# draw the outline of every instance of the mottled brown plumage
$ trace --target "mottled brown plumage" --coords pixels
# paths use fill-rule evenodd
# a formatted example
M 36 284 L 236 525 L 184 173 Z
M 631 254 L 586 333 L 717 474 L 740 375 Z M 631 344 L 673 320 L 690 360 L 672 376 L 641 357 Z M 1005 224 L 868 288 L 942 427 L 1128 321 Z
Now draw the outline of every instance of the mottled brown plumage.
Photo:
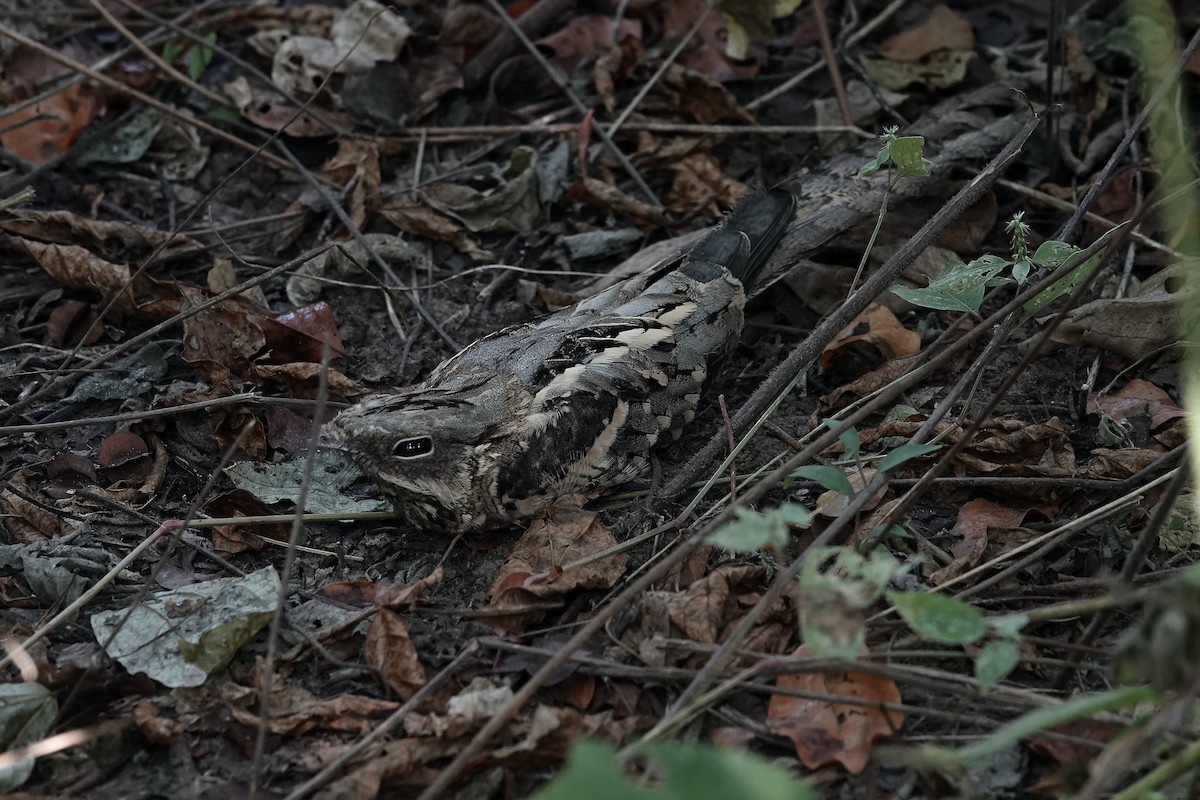
M 746 290 L 779 242 L 794 213 L 795 199 L 789 192 L 755 192 L 742 201 L 723 224 L 709 232 L 684 254 L 537 322 L 510 327 L 479 340 L 438 366 L 424 383 L 406 391 L 380 393 L 341 413 L 327 425 L 328 434 L 353 456 L 408 523 L 416 528 L 453 532 L 482 529 L 536 514 L 558 497 L 571 494 L 595 496 L 644 474 L 650 449 L 691 421 L 713 362 L 729 352 L 741 336 Z

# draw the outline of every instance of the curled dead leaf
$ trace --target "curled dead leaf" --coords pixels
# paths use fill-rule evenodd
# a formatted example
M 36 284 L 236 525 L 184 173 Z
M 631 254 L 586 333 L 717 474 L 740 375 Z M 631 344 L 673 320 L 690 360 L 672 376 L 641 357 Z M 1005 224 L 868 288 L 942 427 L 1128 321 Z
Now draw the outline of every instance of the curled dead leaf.
M 427 676 L 403 618 L 396 612 L 386 608 L 380 608 L 370 626 L 364 644 L 364 662 L 378 670 L 391 689 L 402 699 L 407 700 L 427 683 Z
M 98 454 L 100 465 L 109 481 L 139 485 L 150 473 L 153 467 L 149 446 L 142 437 L 129 431 L 119 431 L 107 437 L 101 442 Z
M 66 301 L 55 308 L 51 313 L 48 320 L 48 333 L 52 342 L 59 346 L 73 347 L 81 344 L 85 346 L 95 344 L 104 336 L 105 328 L 103 324 L 95 324 L 98 318 L 91 304 L 81 301 Z

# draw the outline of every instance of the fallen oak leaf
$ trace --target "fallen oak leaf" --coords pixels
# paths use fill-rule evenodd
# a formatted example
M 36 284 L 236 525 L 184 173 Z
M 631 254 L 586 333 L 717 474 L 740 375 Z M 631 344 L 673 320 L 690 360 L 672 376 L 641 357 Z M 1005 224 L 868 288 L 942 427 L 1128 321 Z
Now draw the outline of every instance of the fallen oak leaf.
M 834 762 L 840 763 L 850 774 L 861 774 L 869 759 L 871 746 L 876 739 L 892 735 L 899 730 L 904 718 L 902 713 L 868 705 L 839 703 L 836 698 L 841 697 L 885 703 L 901 703 L 901 696 L 897 685 L 888 678 L 855 671 L 852 667 L 839 670 L 780 675 L 775 684 L 780 688 L 829 695 L 828 699 L 807 698 L 773 693 L 768 706 L 766 725 L 772 732 L 792 740 L 798 759 L 810 769 L 816 769 Z M 798 658 L 811 656 L 807 646 L 801 646 L 792 655 Z

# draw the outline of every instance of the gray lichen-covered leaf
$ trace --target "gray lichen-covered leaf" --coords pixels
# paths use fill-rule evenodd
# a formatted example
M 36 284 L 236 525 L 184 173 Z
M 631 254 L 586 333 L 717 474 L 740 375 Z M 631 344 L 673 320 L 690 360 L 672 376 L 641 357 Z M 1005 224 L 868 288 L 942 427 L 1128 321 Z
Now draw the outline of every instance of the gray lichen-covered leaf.
M 132 609 L 118 609 L 95 614 L 91 621 L 94 634 L 108 655 L 118 661 L 131 673 L 141 672 L 168 687 L 199 686 L 211 675 L 227 665 L 237 650 L 267 625 L 275 611 L 280 583 L 274 567 L 266 567 L 246 576 L 202 582 L 178 590 L 152 595 Z

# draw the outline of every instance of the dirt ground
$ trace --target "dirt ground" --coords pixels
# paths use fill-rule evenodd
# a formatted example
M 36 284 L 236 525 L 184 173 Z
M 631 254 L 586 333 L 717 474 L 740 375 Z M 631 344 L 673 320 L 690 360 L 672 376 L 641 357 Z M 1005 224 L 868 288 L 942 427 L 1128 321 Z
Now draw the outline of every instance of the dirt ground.
M 1191 495 L 1180 472 L 1186 439 L 1176 306 L 1195 232 L 1143 211 L 1165 180 L 1150 146 L 1170 133 L 1141 121 L 1131 149 L 1119 143 L 1148 102 L 1140 71 L 1180 69 L 1182 93 L 1159 101 L 1175 111 L 1195 101 L 1197 14 L 1185 8 L 1159 42 L 1163 64 L 1144 66 L 1122 3 L 786 3 L 707 6 L 697 0 L 605 2 L 457 3 L 328 4 L 9 4 L 0 20 L 0 617 L 6 650 L 0 707 L 0 793 L 23 797 L 498 797 L 743 795 L 730 759 L 751 753 L 762 775 L 830 797 L 1097 797 L 1142 783 L 1170 798 L 1188 790 L 1149 771 L 1184 757 L 1195 737 L 1167 719 L 1192 710 L 1198 605 L 1188 582 L 1198 543 Z M 406 525 L 350 460 L 325 455 L 305 467 L 321 421 L 375 393 L 418 384 L 460 348 L 492 332 L 553 313 L 673 252 L 758 186 L 794 191 L 799 212 L 748 304 L 740 343 L 713 371 L 683 436 L 654 451 L 649 475 L 602 497 L 565 498 L 542 517 L 463 536 Z M 666 739 L 722 776 L 693 791 L 651 741 Z M 622 764 L 571 746 L 592 739 L 644 756 Z M 717 465 L 753 426 L 732 470 Z M 301 490 L 310 516 L 292 525 Z M 1006 724 L 1045 715 L 1009 736 Z

